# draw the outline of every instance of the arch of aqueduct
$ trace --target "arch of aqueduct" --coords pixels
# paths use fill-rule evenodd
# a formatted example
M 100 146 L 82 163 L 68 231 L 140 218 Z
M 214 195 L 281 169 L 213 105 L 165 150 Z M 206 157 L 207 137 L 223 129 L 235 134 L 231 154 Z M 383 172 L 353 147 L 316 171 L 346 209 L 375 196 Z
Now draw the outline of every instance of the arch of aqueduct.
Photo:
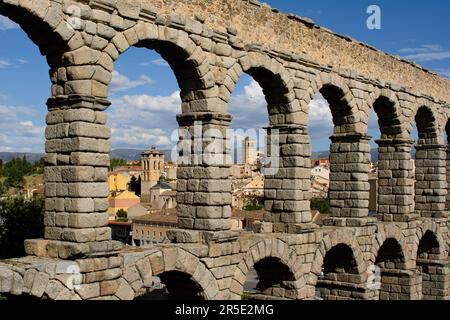
M 254 0 L 78 0 L 0 0 L 0 13 L 18 23 L 47 59 L 52 84 L 48 107 L 46 135 L 46 188 L 45 239 L 26 240 L 27 257 L 0 261 L 0 293 L 55 299 L 132 299 L 138 296 L 145 281 L 156 275 L 160 276 L 174 296 L 211 299 L 240 299 L 247 273 L 253 267 L 259 272 L 261 293 L 267 296 L 291 299 L 313 299 L 317 288 L 324 299 L 449 299 L 448 212 L 450 200 L 447 190 L 450 168 L 447 164 L 447 143 L 444 139 L 450 113 L 450 81 L 407 61 L 383 53 L 367 45 L 317 26 L 310 19 L 280 13 Z M 204 129 L 227 130 L 232 119 L 226 107 L 236 83 L 245 72 L 262 85 L 266 97 L 270 122 L 269 133 L 276 129 L 280 132 L 280 170 L 265 181 L 265 218 L 258 233 L 230 232 L 230 199 L 229 165 L 211 165 L 205 153 L 199 165 L 182 165 L 178 171 L 178 229 L 170 232 L 171 244 L 144 249 L 126 249 L 112 240 L 106 212 L 108 205 L 107 173 L 110 147 L 105 112 L 109 105 L 108 90 L 115 60 L 132 46 L 156 50 L 170 65 L 181 89 L 182 107 L 177 119 L 181 128 L 188 129 L 201 120 Z M 331 147 L 331 215 L 322 227 L 313 224 L 309 207 L 311 148 L 307 129 L 309 101 L 320 91 L 330 104 L 335 127 Z M 370 152 L 368 130 L 368 114 L 374 107 L 380 125 L 378 218 L 368 216 Z M 373 264 L 381 268 L 381 287 L 372 288 L 368 271 Z M 79 270 L 82 275 L 78 286 L 72 286 L 67 270 Z M 411 147 L 415 144 L 417 152 L 415 174 L 411 164 Z M 415 120 L 419 131 L 419 141 L 413 141 L 410 134 Z M 227 158 L 227 149 L 222 154 L 213 156 Z

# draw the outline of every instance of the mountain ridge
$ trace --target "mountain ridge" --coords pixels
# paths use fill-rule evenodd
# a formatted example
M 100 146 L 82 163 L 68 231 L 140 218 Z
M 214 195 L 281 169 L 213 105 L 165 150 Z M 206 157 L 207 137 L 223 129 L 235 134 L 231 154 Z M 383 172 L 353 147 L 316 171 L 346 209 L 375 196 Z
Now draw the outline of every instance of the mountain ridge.
M 141 153 L 146 150 L 135 149 L 129 148 L 119 148 L 111 151 L 111 159 L 115 158 L 132 161 L 139 161 L 141 158 Z M 15 158 L 26 156 L 27 160 L 33 163 L 41 159 L 46 154 L 42 153 L 20 152 L 0 152 L 0 160 L 9 161 Z M 326 158 L 329 157 L 330 153 L 329 151 L 321 151 L 317 152 L 312 152 L 312 159 Z M 378 149 L 374 148 L 376 149 L 371 149 L 371 157 L 372 161 L 378 161 Z M 165 160 L 172 160 L 171 153 L 173 152 L 170 150 L 160 150 L 165 156 Z M 413 159 L 415 155 L 415 150 L 413 148 Z

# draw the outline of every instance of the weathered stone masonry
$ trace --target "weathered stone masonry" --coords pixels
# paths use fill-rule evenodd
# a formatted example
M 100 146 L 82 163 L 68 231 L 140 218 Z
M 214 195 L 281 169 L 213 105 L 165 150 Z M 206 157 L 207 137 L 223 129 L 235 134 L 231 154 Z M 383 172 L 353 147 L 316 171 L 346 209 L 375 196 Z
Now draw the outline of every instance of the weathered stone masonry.
M 308 19 L 284 14 L 252 0 L 136 1 L 97 0 L 87 1 L 38 0 L 29 1 L 0 0 L 0 12 L 18 23 L 47 58 L 52 85 L 48 106 L 46 137 L 46 190 L 45 239 L 27 240 L 25 244 L 28 257 L 0 262 L 0 293 L 55 299 L 133 299 L 141 296 L 143 284 L 154 276 L 160 276 L 174 298 L 240 299 L 248 271 L 254 267 L 260 278 L 259 289 L 264 296 L 289 299 L 313 299 L 317 290 L 321 299 L 446 299 L 450 297 L 448 247 L 448 152 L 443 132 L 449 128 L 450 82 L 410 62 L 384 54 L 369 46 L 319 27 Z M 110 137 L 105 111 L 111 103 L 107 100 L 114 62 L 132 46 L 156 50 L 168 62 L 177 78 L 181 93 L 182 105 L 177 119 L 180 126 L 180 144 L 198 148 L 193 142 L 196 124 L 202 122 L 202 132 L 226 132 L 232 120 L 226 106 L 242 73 L 250 74 L 263 88 L 267 100 L 269 120 L 268 134 L 279 130 L 280 156 L 278 173 L 267 177 L 265 188 L 265 219 L 252 233 L 230 232 L 231 197 L 229 137 L 222 138 L 223 151 L 194 156 L 178 170 L 178 229 L 170 232 L 172 244 L 131 250 L 112 240 L 106 213 L 108 206 L 107 172 L 109 163 Z M 322 228 L 312 224 L 309 201 L 311 143 L 307 131 L 309 103 L 318 91 L 330 102 L 334 125 L 331 148 L 331 216 Z M 367 134 L 368 116 L 372 107 L 377 113 L 380 125 L 378 219 L 368 216 L 370 147 Z M 419 141 L 412 141 L 410 133 L 415 120 L 419 131 Z M 415 174 L 411 161 L 411 149 L 414 143 L 417 151 Z M 370 271 L 380 269 L 381 285 L 377 286 Z M 216 138 L 213 133 L 202 141 L 207 145 Z

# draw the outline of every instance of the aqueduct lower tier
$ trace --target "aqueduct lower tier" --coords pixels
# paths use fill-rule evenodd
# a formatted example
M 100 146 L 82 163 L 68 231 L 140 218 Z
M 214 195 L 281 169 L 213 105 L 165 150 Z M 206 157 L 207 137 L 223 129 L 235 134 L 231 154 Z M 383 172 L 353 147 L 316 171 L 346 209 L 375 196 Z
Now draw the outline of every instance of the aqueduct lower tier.
M 444 131 L 450 131 L 449 119 L 450 81 L 409 62 L 384 54 L 369 46 L 319 27 L 308 19 L 284 14 L 252 0 L 170 1 L 114 1 L 0 0 L 0 13 L 17 22 L 47 58 L 52 85 L 48 106 L 46 137 L 45 239 L 29 240 L 24 244 L 29 257 L 2 261 L 0 265 L 0 293 L 23 294 L 54 299 L 133 299 L 142 294 L 142 287 L 153 276 L 160 276 L 174 297 L 217 299 L 239 299 L 249 270 L 254 268 L 260 276 L 259 290 L 266 296 L 293 299 L 312 299 L 317 291 L 323 299 L 449 299 L 448 228 L 450 158 Z M 262 86 L 267 101 L 269 120 L 268 135 L 279 132 L 279 169 L 265 179 L 265 217 L 253 234 L 230 232 L 231 194 L 229 140 L 225 133 L 219 143 L 221 152 L 195 154 L 178 165 L 178 229 L 169 232 L 172 244 L 144 249 L 131 249 L 111 240 L 107 214 L 108 200 L 107 176 L 110 147 L 105 111 L 111 103 L 107 100 L 114 62 L 132 46 L 157 50 L 174 71 L 181 90 L 182 107 L 177 119 L 181 129 L 190 132 L 199 121 L 205 133 L 211 129 L 224 134 L 232 121 L 227 105 L 236 84 L 243 73 L 249 74 Z M 307 128 L 309 103 L 318 91 L 329 101 L 335 131 L 331 138 L 330 215 L 322 228 L 313 224 L 309 204 L 311 149 Z M 377 217 L 368 216 L 370 152 L 368 130 L 368 115 L 372 107 L 377 114 L 381 135 L 379 140 L 378 203 Z M 195 150 L 190 137 L 180 134 L 180 145 Z M 410 139 L 414 121 L 419 131 L 418 142 Z M 218 143 L 215 135 L 205 137 L 203 144 Z M 411 149 L 414 144 L 416 151 L 415 170 L 411 161 Z M 380 280 L 370 273 L 380 270 Z
M 177 243 L 145 248 L 128 248 L 117 254 L 105 255 L 94 258 L 67 260 L 45 257 L 29 257 L 4 261 L 0 265 L 0 292 L 16 295 L 25 294 L 40 298 L 71 300 L 76 299 L 135 299 L 144 294 L 143 288 L 152 283 L 152 276 L 158 276 L 167 286 L 169 297 L 183 299 L 241 299 L 249 272 L 253 267 L 258 273 L 260 298 L 283 299 L 369 299 L 395 300 L 421 299 L 440 300 L 449 298 L 449 276 L 448 255 L 443 237 L 448 233 L 447 228 L 427 219 L 419 219 L 411 222 L 395 223 L 380 222 L 361 227 L 325 227 L 296 234 L 255 233 L 218 233 L 206 243 Z M 187 230 L 184 237 L 191 237 L 191 233 Z M 47 250 L 54 250 L 49 241 Z M 175 232 L 179 238 L 182 232 Z

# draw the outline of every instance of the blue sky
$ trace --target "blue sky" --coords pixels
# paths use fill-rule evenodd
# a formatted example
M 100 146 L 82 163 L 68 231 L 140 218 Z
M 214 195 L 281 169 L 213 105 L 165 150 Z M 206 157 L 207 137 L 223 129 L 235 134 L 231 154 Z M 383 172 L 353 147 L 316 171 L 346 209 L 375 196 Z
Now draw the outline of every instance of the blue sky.
M 318 24 L 372 45 L 386 52 L 408 58 L 445 76 L 450 77 L 450 0 L 409 1 L 321 0 L 282 1 L 268 0 L 268 4 L 285 12 L 310 17 Z M 109 99 L 114 103 L 107 112 L 113 133 L 111 141 L 113 148 L 147 148 L 153 145 L 166 150 L 176 143 L 171 133 L 178 127 L 174 117 L 180 110 L 180 102 L 176 80 L 170 69 L 157 53 L 146 49 L 131 49 L 117 60 Z M 0 18 L 0 73 L 0 151 L 42 152 L 44 148 L 45 103 L 50 93 L 47 64 L 37 48 L 17 26 L 4 18 Z M 234 115 L 233 128 L 256 129 L 267 124 L 267 113 L 264 98 L 258 85 L 248 76 L 244 76 L 239 82 L 230 103 L 229 110 Z M 320 97 L 312 103 L 309 129 L 315 151 L 328 150 L 329 138 L 332 132 L 331 117 L 327 104 Z M 382 30 L 370 30 L 366 27 L 367 7 L 373 4 L 381 7 Z M 375 138 L 379 136 L 374 113 L 371 117 L 369 134 Z

